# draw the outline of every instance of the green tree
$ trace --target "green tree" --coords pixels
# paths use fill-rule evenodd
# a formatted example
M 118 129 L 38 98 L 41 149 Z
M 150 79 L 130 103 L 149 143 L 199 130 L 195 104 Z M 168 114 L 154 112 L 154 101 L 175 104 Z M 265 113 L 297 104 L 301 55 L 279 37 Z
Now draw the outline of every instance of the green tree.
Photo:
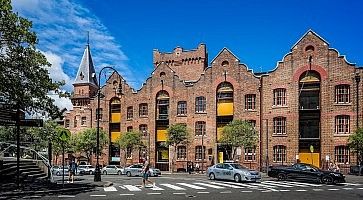
M 348 139 L 348 145 L 351 150 L 355 153 L 357 154 L 358 162 L 359 163 L 362 165 L 363 163 L 363 128 L 360 128 L 356 130 L 354 134 L 350 135 Z
M 175 163 L 177 151 L 177 146 L 188 141 L 188 131 L 186 125 L 182 124 L 171 124 L 167 130 L 168 135 L 167 137 L 166 144 L 169 146 L 173 146 L 174 150 L 174 154 L 172 160 L 171 167 L 172 165 L 172 170 L 175 171 L 174 166 L 175 168 Z
M 74 151 L 82 154 L 83 153 L 86 155 L 88 163 L 89 161 L 90 163 L 90 159 L 93 153 L 96 153 L 94 149 L 96 148 L 97 144 L 97 129 L 93 128 L 88 128 L 78 133 L 73 135 L 70 145 L 74 147 Z M 107 145 L 108 141 L 108 138 L 106 132 L 101 129 L 100 128 L 99 137 L 99 153 L 101 152 L 103 148 Z
M 6 103 L 16 104 L 21 109 L 29 113 L 46 113 L 51 116 L 60 111 L 53 103 L 53 100 L 47 95 L 50 90 L 58 91 L 59 87 L 65 83 L 63 82 L 53 82 L 49 75 L 48 70 L 50 64 L 42 53 L 36 49 L 37 39 L 36 33 L 31 30 L 33 23 L 13 12 L 10 0 L 0 0 L 0 95 L 6 97 Z
M 232 156 L 230 156 L 230 160 L 232 158 L 234 161 L 236 157 L 236 151 L 238 147 L 252 148 L 257 144 L 258 140 L 258 136 L 256 131 L 252 125 L 249 122 L 241 120 L 234 120 L 231 122 L 223 128 L 222 132 L 221 143 L 225 144 L 226 145 L 230 145 L 232 148 Z
M 124 150 L 125 154 L 124 155 L 124 162 L 126 165 L 126 159 L 127 149 L 131 149 L 131 151 L 135 149 L 137 149 L 141 147 L 145 147 L 145 146 L 141 139 L 141 134 L 140 132 L 132 131 L 131 132 L 127 132 L 122 134 L 117 138 L 116 143 L 119 145 L 120 149 Z

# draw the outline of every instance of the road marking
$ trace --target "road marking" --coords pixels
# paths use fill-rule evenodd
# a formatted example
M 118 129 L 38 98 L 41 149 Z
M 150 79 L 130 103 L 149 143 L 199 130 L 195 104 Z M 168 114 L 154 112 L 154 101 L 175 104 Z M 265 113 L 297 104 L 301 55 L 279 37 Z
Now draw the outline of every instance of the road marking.
M 228 185 L 223 183 L 213 182 L 208 182 L 215 185 L 218 185 L 232 188 L 236 188 L 240 189 L 245 188 L 240 186 L 234 185 L 228 184 Z
M 153 186 L 153 187 L 148 188 L 155 191 L 160 191 L 165 190 L 157 186 Z
M 253 191 L 240 191 L 243 193 L 251 193 Z
M 141 191 L 141 189 L 135 186 L 131 185 L 124 185 L 124 187 L 130 191 Z
M 313 184 L 308 183 L 296 182 L 289 182 L 285 181 L 282 183 L 293 183 L 295 185 L 302 185 L 309 186 L 320 187 L 323 185 Z
M 291 190 L 278 190 L 281 192 L 289 192 Z
M 149 195 L 160 195 L 162 193 L 146 193 Z
M 344 185 L 355 186 L 359 186 L 363 184 L 355 183 L 341 183 Z
M 186 193 L 172 193 L 175 195 L 186 195 Z
M 313 189 L 313 191 L 325 191 L 322 189 Z
M 220 193 L 224 194 L 229 193 L 233 193 L 230 191 L 221 191 Z
M 114 186 L 110 186 L 108 187 L 104 187 L 104 191 L 108 192 L 111 191 L 117 191 L 117 190 Z
M 122 189 L 127 189 L 125 187 L 120 185 L 119 187 Z
M 135 194 L 120 194 L 120 196 L 133 196 Z
M 263 192 L 273 192 L 270 190 L 263 190 L 265 191 L 260 191 Z
M 341 189 L 333 188 L 331 189 L 327 189 L 331 191 L 337 191 Z
M 174 185 L 170 184 L 160 184 L 160 185 L 176 190 L 186 190 L 184 188 Z
M 261 183 L 263 184 L 267 184 L 277 186 L 289 188 L 293 187 L 295 187 L 288 184 L 284 183 L 285 184 L 278 183 L 280 182 L 269 181 L 265 181 Z M 303 186 L 306 187 L 308 186 Z
M 270 189 L 269 190 L 277 192 L 279 190 L 273 188 L 276 188 L 276 186 L 264 185 L 263 184 L 251 183 L 251 186 L 262 187 L 266 189 Z
M 300 189 L 301 190 L 294 190 L 298 192 L 304 192 L 308 190 L 304 190 Z
M 204 186 L 213 188 L 218 189 L 222 189 L 225 188 L 220 186 L 214 185 L 213 185 L 205 183 L 201 183 L 197 182 L 199 183 L 193 183 L 195 184 Z
M 198 186 L 186 183 L 176 183 L 180 185 L 181 185 L 195 189 L 199 189 L 197 190 L 202 189 L 207 189 L 199 186 Z
M 358 188 L 356 189 L 363 190 L 363 188 Z
M 68 195 L 59 195 L 58 198 L 74 198 L 76 196 Z
M 342 188 L 345 190 L 353 190 L 353 188 Z
M 34 195 L 32 196 L 28 196 L 28 198 L 41 198 L 41 196 Z M 25 198 L 24 196 L 23 198 Z
M 89 195 L 92 197 L 106 197 L 106 195 Z
M 224 182 L 222 183 L 229 184 L 230 184 L 242 186 L 252 188 L 258 188 L 258 186 L 251 185 L 247 184 L 240 183 L 230 182 Z
M 203 194 L 209 194 L 209 192 L 198 192 L 196 193 Z

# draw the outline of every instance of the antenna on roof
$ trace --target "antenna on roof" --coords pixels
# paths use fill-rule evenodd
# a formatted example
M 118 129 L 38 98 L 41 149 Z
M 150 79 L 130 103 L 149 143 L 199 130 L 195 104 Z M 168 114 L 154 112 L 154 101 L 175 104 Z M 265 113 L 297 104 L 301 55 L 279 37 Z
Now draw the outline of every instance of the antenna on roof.
M 89 45 L 89 31 L 87 31 L 87 45 Z

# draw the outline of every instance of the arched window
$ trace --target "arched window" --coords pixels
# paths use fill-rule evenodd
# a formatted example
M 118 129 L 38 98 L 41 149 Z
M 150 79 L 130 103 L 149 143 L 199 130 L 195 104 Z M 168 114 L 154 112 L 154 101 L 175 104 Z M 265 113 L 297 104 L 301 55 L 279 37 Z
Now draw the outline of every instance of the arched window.
M 222 62 L 222 67 L 226 67 L 229 66 L 229 62 L 225 60 L 225 61 Z

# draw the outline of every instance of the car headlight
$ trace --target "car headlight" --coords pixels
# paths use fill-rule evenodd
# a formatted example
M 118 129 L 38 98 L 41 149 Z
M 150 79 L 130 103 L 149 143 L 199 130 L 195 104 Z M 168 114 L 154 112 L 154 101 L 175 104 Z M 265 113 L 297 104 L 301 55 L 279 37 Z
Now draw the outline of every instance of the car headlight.
M 247 171 L 243 171 L 242 173 L 246 176 L 252 175 Z
M 338 176 L 336 177 L 342 176 L 340 174 L 332 173 L 333 176 Z

